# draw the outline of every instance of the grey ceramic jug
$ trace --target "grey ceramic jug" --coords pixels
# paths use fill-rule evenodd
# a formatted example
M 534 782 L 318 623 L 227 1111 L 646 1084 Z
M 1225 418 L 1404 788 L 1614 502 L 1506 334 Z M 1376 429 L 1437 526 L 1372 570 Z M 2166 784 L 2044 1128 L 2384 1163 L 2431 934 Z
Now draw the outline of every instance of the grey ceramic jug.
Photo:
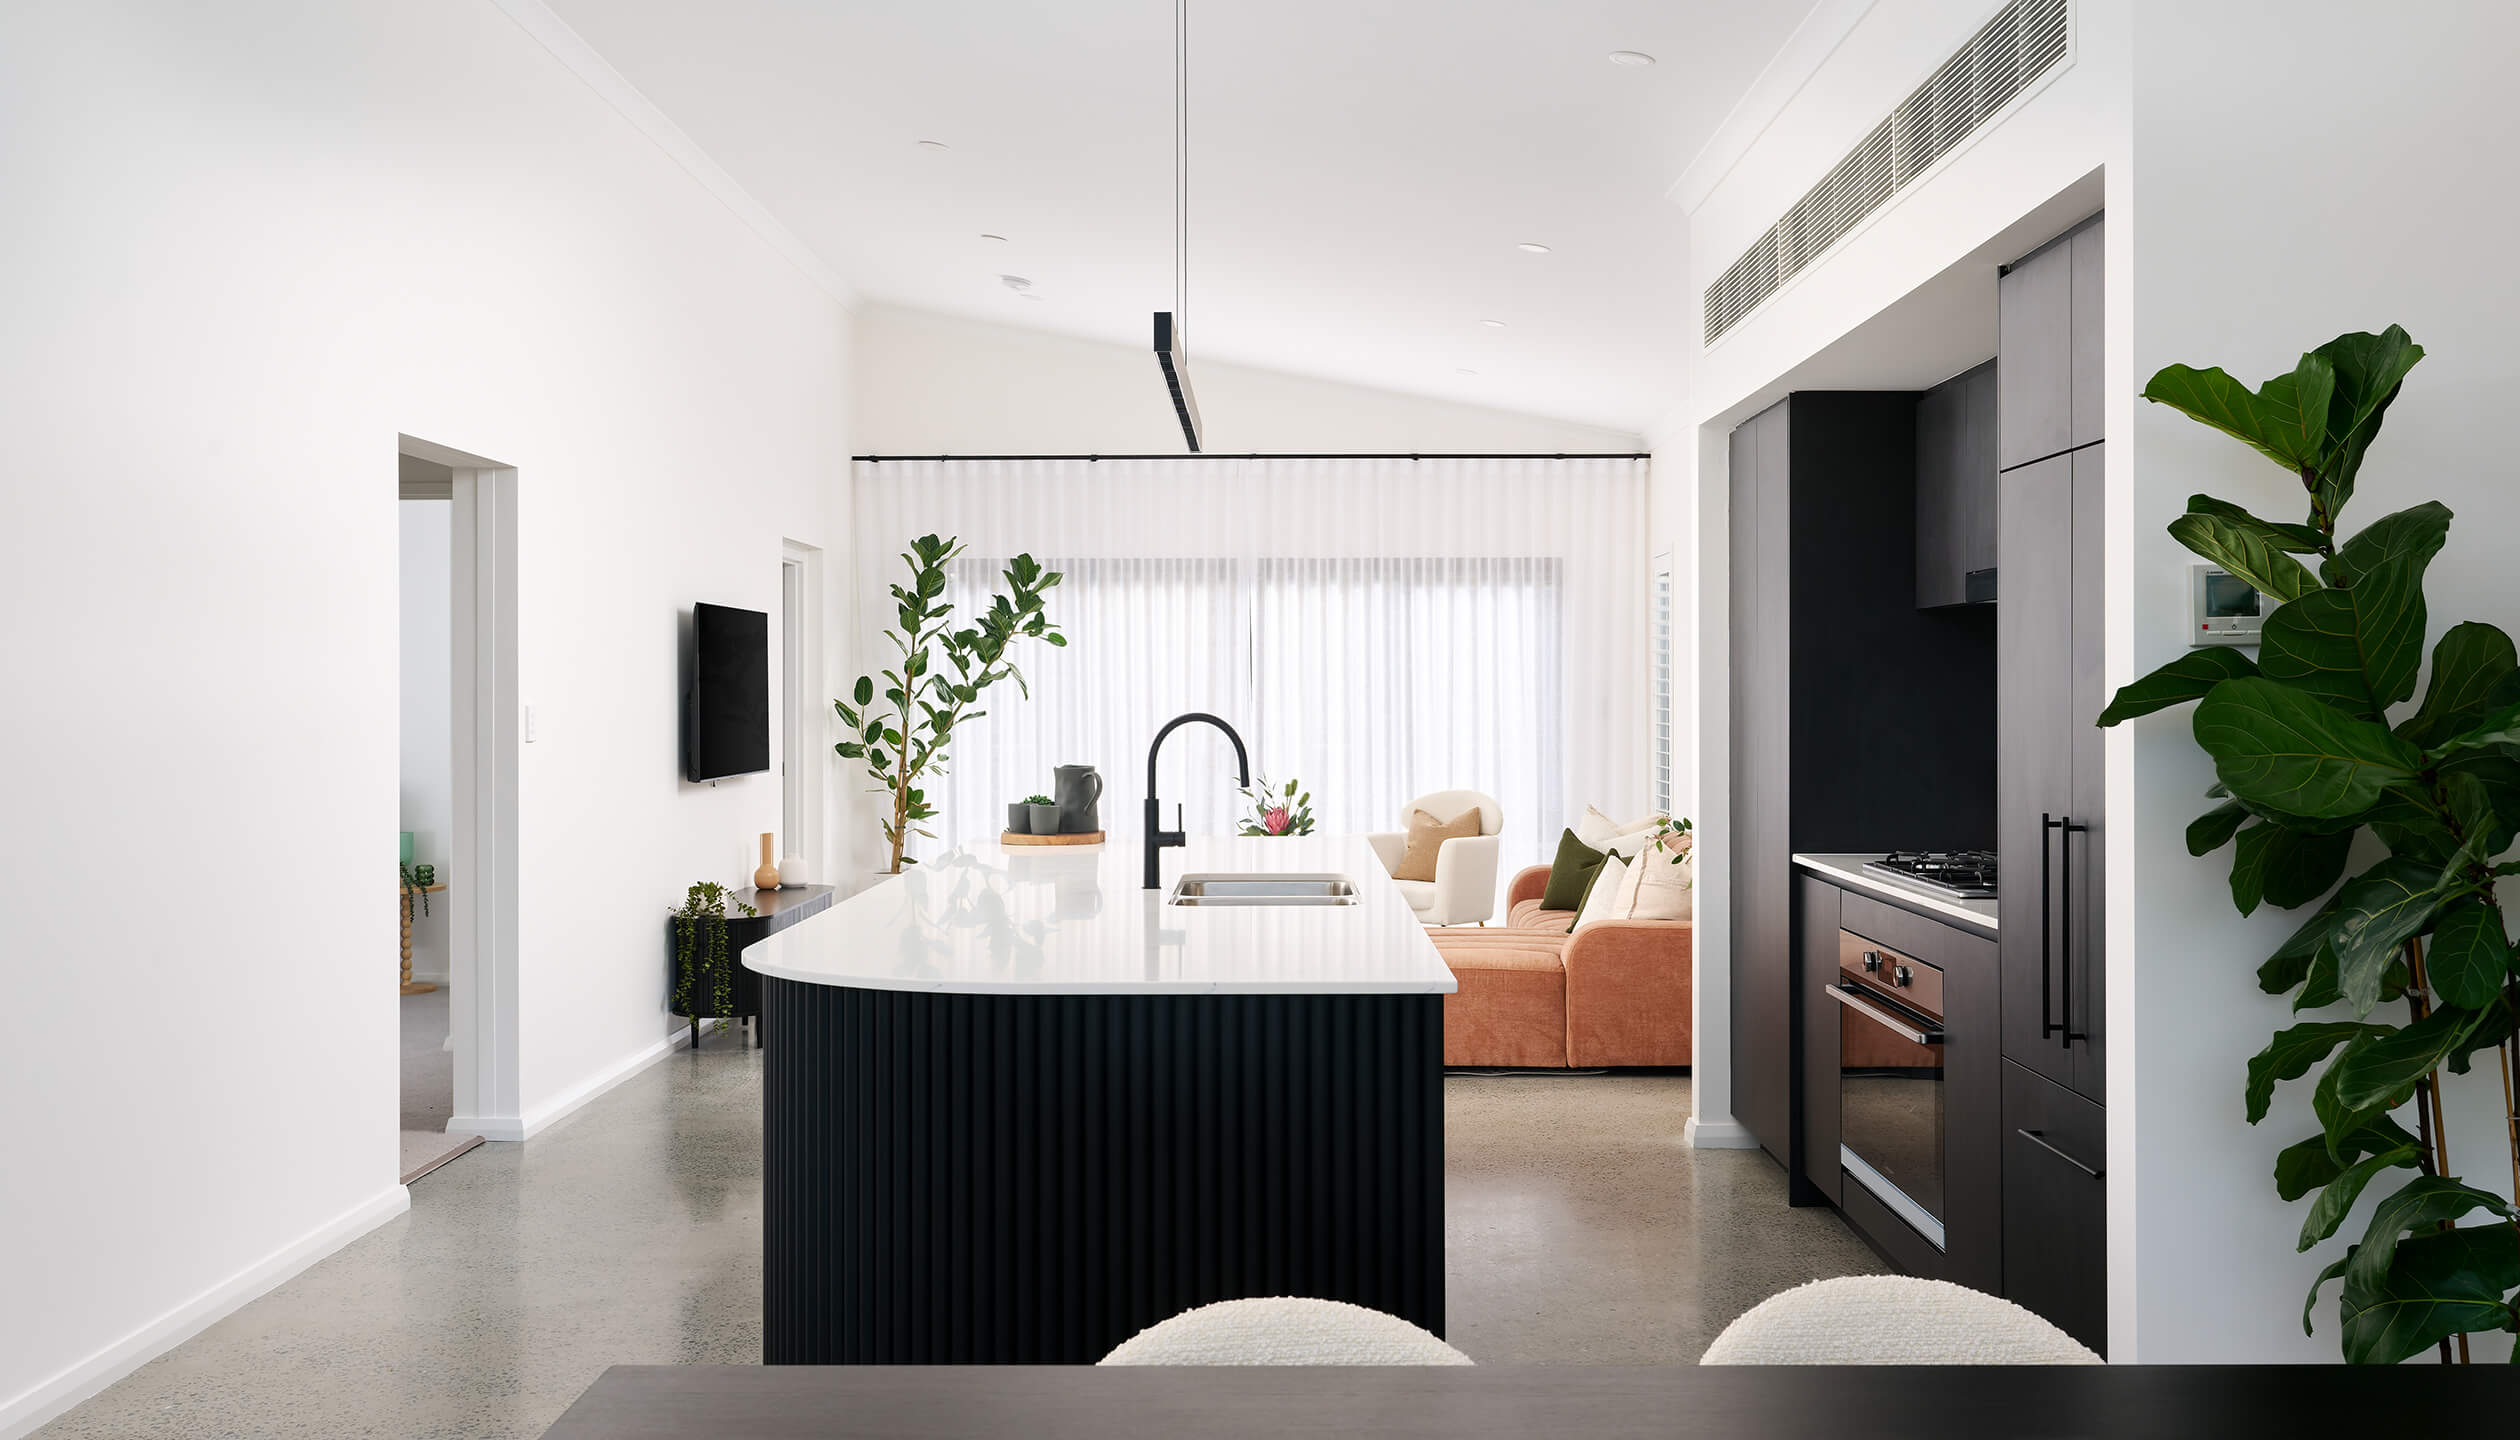
M 1101 831 L 1098 807 L 1104 784 L 1095 767 L 1088 765 L 1064 765 L 1055 768 L 1054 798 L 1059 808 L 1059 830 L 1066 834 L 1089 834 Z

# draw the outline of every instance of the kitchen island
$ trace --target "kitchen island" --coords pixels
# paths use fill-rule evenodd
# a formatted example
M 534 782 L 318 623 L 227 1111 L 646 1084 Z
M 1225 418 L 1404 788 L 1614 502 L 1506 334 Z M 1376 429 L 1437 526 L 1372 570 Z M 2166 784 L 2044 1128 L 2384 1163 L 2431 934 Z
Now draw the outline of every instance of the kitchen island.
M 1144 890 L 1136 846 L 950 852 L 748 948 L 743 962 L 761 974 L 768 1031 L 764 1081 L 764 1359 L 772 1364 L 1089 1363 L 1144 1326 L 1216 1299 L 1288 1294 L 1347 1300 L 1443 1331 L 1441 1001 L 1455 981 L 1361 836 L 1195 840 L 1171 864 L 1163 890 Z M 1299 904 L 1284 896 L 1225 896 L 1259 903 L 1168 904 L 1182 875 L 1340 876 L 1351 893 Z

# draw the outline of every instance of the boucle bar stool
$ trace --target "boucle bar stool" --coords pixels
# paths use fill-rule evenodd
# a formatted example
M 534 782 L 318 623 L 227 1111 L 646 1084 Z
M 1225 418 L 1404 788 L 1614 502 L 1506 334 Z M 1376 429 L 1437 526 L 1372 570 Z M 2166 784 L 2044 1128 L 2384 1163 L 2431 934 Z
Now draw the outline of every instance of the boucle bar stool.
M 1297 1297 L 1235 1299 L 1194 1308 L 1147 1328 L 1114 1348 L 1099 1364 L 1107 1366 L 1379 1366 L 1470 1365 L 1475 1362 L 1431 1333 L 1396 1317 L 1345 1302 Z
M 1772 1296 L 1734 1320 L 1700 1358 L 1706 1365 L 2041 1365 L 2102 1364 L 2101 1357 L 2043 1318 L 2011 1302 L 1949 1282 L 1902 1276 L 1858 1276 L 1819 1280 Z

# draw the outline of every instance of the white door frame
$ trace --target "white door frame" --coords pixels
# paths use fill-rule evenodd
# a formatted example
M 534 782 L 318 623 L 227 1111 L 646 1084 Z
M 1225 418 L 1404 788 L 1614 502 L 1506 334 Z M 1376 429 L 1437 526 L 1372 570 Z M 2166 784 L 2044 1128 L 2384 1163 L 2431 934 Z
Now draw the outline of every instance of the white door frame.
M 517 472 L 512 466 L 405 435 L 400 450 L 452 469 L 451 577 L 453 838 L 454 880 L 446 896 L 450 917 L 450 1034 L 454 1047 L 453 1112 L 446 1129 L 508 1141 L 523 1139 L 518 944 L 519 725 L 517 611 Z
M 817 722 L 823 694 L 823 552 L 818 548 L 789 538 L 781 544 L 781 766 L 785 833 L 781 838 L 781 854 L 803 857 L 816 880 L 829 883 L 835 876 L 824 847 L 827 752 L 818 742 L 825 728 Z

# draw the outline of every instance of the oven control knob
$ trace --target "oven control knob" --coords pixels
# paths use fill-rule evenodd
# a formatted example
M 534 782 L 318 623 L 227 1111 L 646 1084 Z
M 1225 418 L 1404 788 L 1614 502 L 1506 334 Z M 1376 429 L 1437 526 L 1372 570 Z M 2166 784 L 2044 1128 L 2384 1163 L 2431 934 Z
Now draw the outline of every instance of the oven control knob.
M 1864 970 L 1869 973 L 1876 973 L 1881 969 L 1882 957 L 1878 951 L 1865 951 L 1861 958 Z
M 1893 979 L 1894 985 L 1907 986 L 1912 983 L 1912 972 L 1909 966 L 1901 965 L 1894 968 Z

